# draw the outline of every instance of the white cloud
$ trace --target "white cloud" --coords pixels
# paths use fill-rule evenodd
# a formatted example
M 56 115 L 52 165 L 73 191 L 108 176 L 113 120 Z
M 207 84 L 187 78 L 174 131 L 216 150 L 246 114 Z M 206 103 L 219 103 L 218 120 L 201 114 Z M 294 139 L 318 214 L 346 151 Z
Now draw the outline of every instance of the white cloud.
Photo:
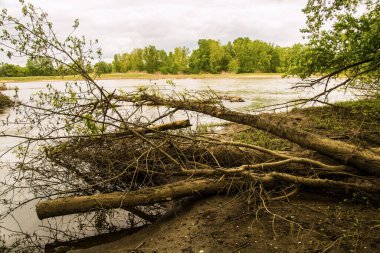
M 67 0 L 63 1 L 55 0 L 31 0 L 33 4 L 48 12 L 57 32 L 63 34 L 68 33 L 74 20 L 79 17 L 80 27 L 77 33 L 92 39 L 98 38 L 103 51 L 103 58 L 110 60 L 115 53 L 130 51 L 134 48 L 152 44 L 161 49 L 170 50 L 177 46 L 187 46 L 191 48 L 196 47 L 198 38 L 212 38 L 225 42 L 233 40 L 238 37 L 249 37 L 253 39 L 259 39 L 280 45 L 285 46 L 301 41 L 301 35 L 298 30 L 304 26 L 305 19 L 301 10 L 307 2 L 306 0 L 193 0 L 186 1 L 180 0 L 106 0 Z M 0 8 L 7 8 L 14 13 L 18 8 L 15 0 L 0 0 Z M 0 55 L 0 61 L 6 59 Z

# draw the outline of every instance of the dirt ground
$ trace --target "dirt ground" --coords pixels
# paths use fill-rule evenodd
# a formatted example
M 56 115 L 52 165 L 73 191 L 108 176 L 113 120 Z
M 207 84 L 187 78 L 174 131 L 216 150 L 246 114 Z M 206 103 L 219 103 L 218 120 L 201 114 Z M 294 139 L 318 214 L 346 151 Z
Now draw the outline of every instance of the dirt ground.
M 369 204 L 362 201 L 364 197 L 356 201 L 354 196 L 350 199 L 342 199 L 327 192 L 321 195 L 308 192 L 304 192 L 289 200 L 275 201 L 271 203 L 266 203 L 264 208 L 263 202 L 249 203 L 249 197 L 245 195 L 235 196 L 215 196 L 181 204 L 178 210 L 169 217 L 165 217 L 154 224 L 135 233 L 113 242 L 84 250 L 73 250 L 68 252 L 76 253 L 83 252 L 176 252 L 190 253 L 211 252 L 370 252 L 380 252 L 380 211 Z M 353 203 L 360 200 L 364 203 Z

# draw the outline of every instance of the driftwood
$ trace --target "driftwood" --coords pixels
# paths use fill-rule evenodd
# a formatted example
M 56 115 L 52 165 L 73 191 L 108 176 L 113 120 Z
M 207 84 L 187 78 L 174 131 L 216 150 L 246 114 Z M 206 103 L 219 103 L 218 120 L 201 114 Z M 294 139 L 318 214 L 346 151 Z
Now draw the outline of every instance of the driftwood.
M 141 101 L 150 101 L 157 105 L 162 105 L 180 109 L 194 111 L 229 121 L 254 127 L 268 132 L 297 144 L 303 147 L 317 151 L 336 160 L 341 164 L 353 166 L 359 170 L 374 175 L 380 176 L 380 156 L 368 150 L 360 150 L 357 146 L 340 141 L 331 139 L 317 134 L 311 133 L 295 127 L 280 119 L 274 115 L 262 114 L 258 115 L 254 115 L 233 111 L 229 109 L 207 104 L 197 103 L 189 103 L 185 100 L 168 99 L 154 95 L 146 94 L 141 94 Z M 118 100 L 124 100 L 128 101 L 128 97 L 117 97 Z
M 178 199 L 189 196 L 215 194 L 219 192 L 225 192 L 242 186 L 244 182 L 241 177 L 232 177 L 235 179 L 222 178 L 213 180 L 211 179 L 198 179 L 182 181 L 170 184 L 147 188 L 130 192 L 117 192 L 106 194 L 102 194 L 87 196 L 79 196 L 58 198 L 53 200 L 41 201 L 36 206 L 36 211 L 39 218 L 42 219 L 64 215 L 94 211 L 103 209 L 126 208 L 163 202 Z M 307 178 L 276 172 L 272 172 L 261 176 L 247 171 L 242 171 L 238 173 L 249 178 L 254 182 L 262 184 L 269 187 L 273 185 L 277 182 L 285 182 L 317 188 L 330 188 L 347 190 L 352 189 L 360 190 L 372 193 L 380 193 L 380 187 L 373 184 L 366 184 L 362 185 L 358 184 L 331 180 L 327 179 Z M 218 170 L 198 170 L 199 174 L 210 175 L 227 174 L 237 174 L 235 169 L 228 169 L 224 171 Z M 188 170 L 190 174 L 195 171 Z
M 42 201 L 36 205 L 36 210 L 37 214 L 40 219 L 77 213 L 81 213 L 103 209 L 122 208 L 142 205 L 146 205 L 178 199 L 183 197 L 197 195 L 215 194 L 223 190 L 229 189 L 228 187 L 235 186 L 242 183 L 240 180 L 231 181 L 223 180 L 197 179 L 199 180 L 188 180 L 162 186 L 147 188 L 131 192 L 116 192 L 108 194 L 101 194 L 89 196 L 68 197 L 53 199 L 55 200 Z

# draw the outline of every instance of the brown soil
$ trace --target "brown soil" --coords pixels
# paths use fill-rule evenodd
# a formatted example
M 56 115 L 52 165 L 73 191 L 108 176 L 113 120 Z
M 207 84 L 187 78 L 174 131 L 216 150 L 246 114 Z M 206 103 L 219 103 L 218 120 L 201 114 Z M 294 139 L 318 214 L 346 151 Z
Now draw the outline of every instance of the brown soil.
M 197 253 L 202 252 L 380 252 L 380 224 L 380 211 L 368 205 L 351 205 L 354 199 L 338 201 L 332 196 L 307 193 L 302 193 L 289 201 L 275 201 L 271 203 L 266 203 L 266 209 L 260 202 L 248 204 L 248 196 L 233 197 L 223 196 L 215 196 L 198 200 L 182 205 L 179 211 L 134 234 L 125 237 L 116 241 L 84 250 L 74 250 L 70 252 L 175 252 Z

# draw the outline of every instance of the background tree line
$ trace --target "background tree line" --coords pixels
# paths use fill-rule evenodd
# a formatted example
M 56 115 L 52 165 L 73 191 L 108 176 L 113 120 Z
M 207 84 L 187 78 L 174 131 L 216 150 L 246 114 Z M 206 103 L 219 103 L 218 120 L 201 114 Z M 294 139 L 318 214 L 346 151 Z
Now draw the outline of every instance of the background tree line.
M 236 39 L 232 42 L 222 45 L 219 41 L 211 39 L 202 39 L 198 40 L 198 47 L 191 52 L 188 47 L 177 47 L 172 51 L 168 52 L 158 49 L 152 45 L 141 48 L 134 49 L 129 53 L 121 53 L 115 54 L 112 63 L 101 61 L 92 66 L 86 66 L 87 72 L 95 72 L 101 74 L 108 73 L 145 72 L 149 73 L 176 74 L 180 73 L 189 74 L 210 73 L 215 74 L 223 72 L 238 73 L 253 73 L 257 72 L 268 73 L 279 73 L 284 72 L 292 65 L 294 53 L 300 51 L 301 45 L 297 44 L 292 47 L 282 47 L 259 40 L 252 40 L 246 37 Z M 6 63 L 0 63 L 0 76 L 4 77 L 33 76 L 71 75 L 75 74 L 68 66 L 54 66 L 50 60 L 45 58 L 29 58 L 25 67 Z
M 52 60 L 48 58 L 40 57 L 34 58 L 30 57 L 27 61 L 25 67 L 21 66 L 7 63 L 0 63 L 0 77 L 14 77 L 37 76 L 47 76 L 68 75 L 73 75 L 78 74 L 74 70 L 67 66 L 63 65 L 55 65 Z M 89 73 L 93 72 L 93 67 L 89 65 L 86 65 L 85 68 Z
M 301 45 L 297 44 L 292 47 L 282 47 L 258 40 L 252 40 L 248 38 L 239 38 L 222 46 L 219 41 L 211 39 L 202 39 L 198 40 L 198 47 L 191 52 L 187 47 L 178 47 L 168 53 L 151 45 L 141 49 L 135 49 L 129 53 L 116 54 L 112 62 L 112 72 L 123 73 L 130 71 L 145 71 L 149 73 L 160 72 L 164 74 L 175 74 L 182 73 L 186 74 L 211 73 L 215 74 L 223 72 L 240 73 L 247 73 L 264 72 L 269 73 L 284 72 L 292 61 L 290 58 L 293 54 L 292 52 L 298 49 Z

